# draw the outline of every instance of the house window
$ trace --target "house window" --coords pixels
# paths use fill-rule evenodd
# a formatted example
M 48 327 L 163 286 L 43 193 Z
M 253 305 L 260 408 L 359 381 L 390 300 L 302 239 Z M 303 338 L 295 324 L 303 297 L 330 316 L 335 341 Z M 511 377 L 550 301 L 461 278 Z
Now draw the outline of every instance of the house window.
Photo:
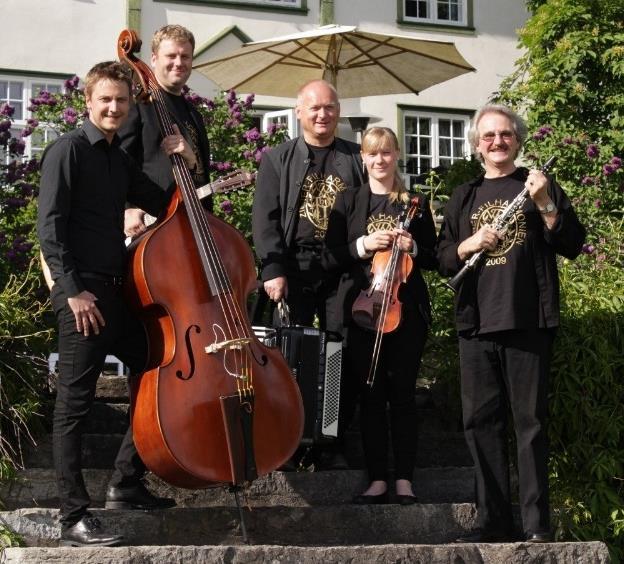
M 263 116 L 262 130 L 266 131 L 271 124 L 280 126 L 287 129 L 289 139 L 292 139 L 299 136 L 299 123 L 296 118 L 294 109 L 283 110 L 266 112 Z
M 240 5 L 249 5 L 263 8 L 267 7 L 278 8 L 289 8 L 301 10 L 306 8 L 306 0 L 185 0 L 189 3 L 202 3 L 212 5 L 223 5 L 227 4 Z M 154 0 L 160 2 L 170 1 L 171 0 Z
M 407 22 L 424 23 L 428 23 L 440 25 L 467 26 L 467 6 L 468 0 L 403 0 L 403 21 Z
M 13 126 L 11 130 L 13 136 L 19 137 L 22 129 L 26 127 L 26 120 L 31 117 L 31 113 L 27 109 L 30 104 L 30 98 L 36 97 L 41 91 L 45 90 L 53 94 L 59 94 L 63 88 L 63 80 L 58 79 L 36 78 L 0 75 L 0 105 L 7 103 L 15 109 L 13 116 Z M 24 138 L 26 146 L 25 157 L 31 157 L 41 153 L 45 144 L 58 136 L 53 130 L 48 129 Z
M 410 185 L 424 182 L 422 176 L 432 169 L 440 167 L 447 168 L 455 161 L 469 156 L 469 146 L 467 138 L 470 116 L 458 114 L 434 114 L 426 112 L 410 111 L 405 111 L 403 115 L 404 171 L 409 177 Z

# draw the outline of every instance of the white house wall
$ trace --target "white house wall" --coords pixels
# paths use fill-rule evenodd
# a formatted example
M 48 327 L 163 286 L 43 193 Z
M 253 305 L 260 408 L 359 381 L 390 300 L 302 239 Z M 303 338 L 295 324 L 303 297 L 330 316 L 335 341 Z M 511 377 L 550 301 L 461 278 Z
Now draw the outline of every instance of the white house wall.
M 397 128 L 397 105 L 446 109 L 472 110 L 483 104 L 498 87 L 501 80 L 512 71 L 514 61 L 518 58 L 516 30 L 523 25 L 527 15 L 524 0 L 473 0 L 474 31 L 452 30 L 429 31 L 416 27 L 397 24 L 397 0 L 334 0 L 335 22 L 344 25 L 356 25 L 366 30 L 454 42 L 464 58 L 478 70 L 425 90 L 419 95 L 382 96 L 359 99 L 343 100 L 343 114 L 363 113 L 377 116 L 381 125 Z M 96 62 L 116 57 L 115 42 L 118 32 L 126 26 L 127 0 L 3 0 L 3 13 L 10 25 L 3 26 L 3 48 L 0 52 L 0 68 L 83 75 Z M 143 57 L 146 61 L 149 50 L 149 39 L 155 30 L 167 23 L 179 23 L 194 32 L 198 46 L 216 36 L 224 29 L 234 25 L 255 41 L 315 28 L 319 20 L 319 0 L 308 0 L 308 15 L 174 2 L 141 1 L 141 35 L 145 41 Z M 189 84 L 202 95 L 211 96 L 217 91 L 216 85 L 195 71 Z M 202 59 L 222 54 L 224 50 L 237 47 L 240 43 L 232 35 L 203 55 Z M 257 95 L 255 103 L 268 106 L 292 107 L 294 100 Z M 353 138 L 347 127 L 340 132 Z

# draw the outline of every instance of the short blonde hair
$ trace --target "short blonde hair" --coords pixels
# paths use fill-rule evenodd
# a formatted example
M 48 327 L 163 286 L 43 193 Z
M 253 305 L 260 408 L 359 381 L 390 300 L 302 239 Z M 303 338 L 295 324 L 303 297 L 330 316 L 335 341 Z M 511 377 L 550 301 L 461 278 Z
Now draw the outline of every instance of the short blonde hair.
M 172 40 L 178 43 L 190 42 L 193 52 L 195 48 L 195 39 L 193 33 L 181 25 L 165 25 L 156 31 L 152 39 L 151 50 L 152 48 L 152 53 L 157 53 L 161 42 L 165 40 Z
M 395 151 L 400 151 L 400 148 L 397 136 L 390 128 L 382 127 L 372 127 L 363 132 L 361 147 L 361 153 L 367 153 L 376 152 L 380 150 L 389 148 Z M 392 191 L 389 195 L 389 200 L 394 201 L 400 200 L 405 203 L 409 201 L 409 195 L 397 165 L 395 170 L 394 181 Z

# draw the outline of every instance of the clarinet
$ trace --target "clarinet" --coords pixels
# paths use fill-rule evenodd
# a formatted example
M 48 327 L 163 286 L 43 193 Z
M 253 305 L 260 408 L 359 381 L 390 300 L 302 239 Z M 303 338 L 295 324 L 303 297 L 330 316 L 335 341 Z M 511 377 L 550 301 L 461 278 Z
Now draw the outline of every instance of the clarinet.
M 498 231 L 502 231 L 507 228 L 510 220 L 516 212 L 522 207 L 529 192 L 526 186 L 500 213 L 493 224 L 493 228 Z M 457 292 L 461 283 L 467 274 L 478 266 L 486 253 L 484 248 L 471 256 L 458 273 L 445 283 L 453 292 Z M 557 156 L 552 156 L 540 169 L 542 173 L 547 173 L 557 161 Z

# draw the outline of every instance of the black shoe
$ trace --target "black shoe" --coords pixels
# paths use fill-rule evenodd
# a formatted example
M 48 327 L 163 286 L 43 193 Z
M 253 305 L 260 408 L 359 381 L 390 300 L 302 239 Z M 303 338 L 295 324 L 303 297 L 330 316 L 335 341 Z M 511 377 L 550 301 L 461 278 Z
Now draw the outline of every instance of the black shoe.
M 460 537 L 455 540 L 456 543 L 490 543 L 513 542 L 513 534 L 508 532 L 485 529 L 478 529 Z
M 525 538 L 526 542 L 533 543 L 548 543 L 553 542 L 551 534 L 548 532 L 538 532 L 536 533 L 527 533 Z
M 365 494 L 358 495 L 353 498 L 352 503 L 359 505 L 388 504 L 388 492 L 384 492 L 383 494 L 375 495 L 363 495 Z
M 405 495 L 397 494 L 395 497 L 397 503 L 401 505 L 412 505 L 416 503 L 417 503 L 417 499 L 415 496 L 411 495 Z
M 88 513 L 72 526 L 68 527 L 62 529 L 59 545 L 62 546 L 87 547 L 92 546 L 118 546 L 123 540 L 123 536 L 108 534 L 103 531 L 99 520 Z
M 157 497 L 150 493 L 140 481 L 138 484 L 128 487 L 123 487 L 109 486 L 107 491 L 105 509 L 134 509 L 145 510 L 164 509 L 172 507 L 176 505 L 175 499 L 169 498 L 163 498 Z

